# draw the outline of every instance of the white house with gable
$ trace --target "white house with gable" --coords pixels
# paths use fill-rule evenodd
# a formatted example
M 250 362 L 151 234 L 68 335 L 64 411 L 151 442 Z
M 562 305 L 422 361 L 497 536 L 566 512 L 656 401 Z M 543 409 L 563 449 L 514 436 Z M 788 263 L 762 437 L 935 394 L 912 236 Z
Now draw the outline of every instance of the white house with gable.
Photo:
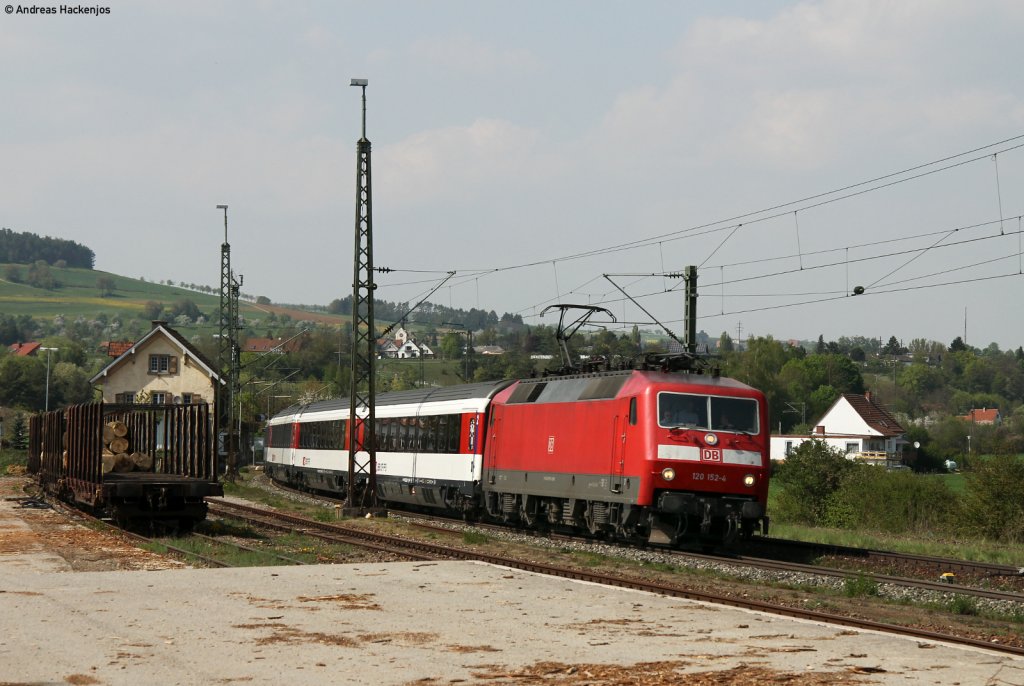
M 870 464 L 889 465 L 902 464 L 905 431 L 896 419 L 868 393 L 862 394 L 843 394 L 835 401 L 818 422 L 812 435 L 772 435 L 770 441 L 770 455 L 772 460 L 784 460 L 789 453 L 803 442 L 814 439 L 822 440 L 831 447 L 841 449 L 849 459 Z

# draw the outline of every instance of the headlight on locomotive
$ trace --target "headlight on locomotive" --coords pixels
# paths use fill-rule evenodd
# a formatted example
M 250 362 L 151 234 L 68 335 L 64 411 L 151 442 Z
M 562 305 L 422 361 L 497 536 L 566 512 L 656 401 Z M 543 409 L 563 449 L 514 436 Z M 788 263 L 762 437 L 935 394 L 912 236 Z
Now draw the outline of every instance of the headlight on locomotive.
M 671 481 L 675 478 L 676 474 L 674 468 L 669 467 L 662 470 L 662 476 L 665 481 Z
M 756 477 L 752 474 L 748 474 L 744 476 L 743 481 L 744 485 L 749 488 L 754 486 L 756 482 Z

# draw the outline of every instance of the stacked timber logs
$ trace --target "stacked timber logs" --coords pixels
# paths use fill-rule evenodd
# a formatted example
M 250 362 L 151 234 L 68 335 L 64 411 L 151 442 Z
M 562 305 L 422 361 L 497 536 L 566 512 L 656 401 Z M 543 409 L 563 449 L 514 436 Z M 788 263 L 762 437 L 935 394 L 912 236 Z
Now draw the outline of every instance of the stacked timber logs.
M 140 452 L 129 452 L 128 427 L 124 422 L 115 420 L 106 423 L 103 427 L 103 439 L 104 447 L 102 455 L 102 473 L 116 472 L 153 471 L 153 456 Z

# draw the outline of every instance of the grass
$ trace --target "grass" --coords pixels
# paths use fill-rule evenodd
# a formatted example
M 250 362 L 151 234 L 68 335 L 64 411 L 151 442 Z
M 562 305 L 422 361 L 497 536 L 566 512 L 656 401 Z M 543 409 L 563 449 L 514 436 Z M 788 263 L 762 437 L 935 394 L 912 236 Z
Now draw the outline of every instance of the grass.
M 27 466 L 28 457 L 26 451 L 11 449 L 0 449 L 0 475 L 11 473 L 9 469 L 14 467 L 16 472 L 20 468 Z
M 275 508 L 287 510 L 308 516 L 319 521 L 333 521 L 335 517 L 334 509 L 289 499 L 283 496 L 277 495 L 257 486 L 251 485 L 251 481 L 257 473 L 248 467 L 242 467 L 239 471 L 239 477 L 233 482 L 227 482 L 223 483 L 225 494 L 245 499 Z
M 175 538 L 168 543 L 176 548 L 187 552 L 221 561 L 233 567 L 278 566 L 282 564 L 282 560 L 276 557 L 270 552 L 242 550 L 228 544 L 220 544 L 200 538 L 187 537 L 183 538 Z M 166 552 L 166 547 L 162 540 L 158 539 L 151 543 L 142 546 L 155 552 Z
M 482 533 L 468 530 L 463 533 L 463 542 L 468 545 L 482 545 L 490 542 L 490 537 Z
M 879 596 L 879 583 L 870 577 L 860 574 L 856 576 L 845 580 L 843 589 L 846 596 L 851 597 Z
M 966 560 L 1019 566 L 1024 560 L 1024 546 L 976 539 L 960 539 L 920 538 L 904 534 L 900 535 L 780 523 L 773 521 L 769 532 L 773 537 L 844 546 L 867 548 Z

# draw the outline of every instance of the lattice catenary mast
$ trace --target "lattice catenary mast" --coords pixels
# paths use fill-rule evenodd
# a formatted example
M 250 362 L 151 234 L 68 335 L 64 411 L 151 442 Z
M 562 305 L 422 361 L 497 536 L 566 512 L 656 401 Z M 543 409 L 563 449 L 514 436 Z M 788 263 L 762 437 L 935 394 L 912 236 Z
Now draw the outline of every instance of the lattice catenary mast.
M 376 506 L 375 384 L 376 334 L 374 320 L 374 303 L 372 218 L 371 165 L 371 143 L 366 137 L 366 79 L 352 79 L 350 85 L 362 88 L 362 134 L 357 144 L 357 189 L 355 219 L 355 239 L 352 314 L 352 346 L 348 434 L 350 447 L 348 473 L 348 508 Z M 360 410 L 366 413 L 361 419 L 363 431 L 357 431 Z M 363 483 L 364 488 L 358 489 L 357 480 Z
M 230 248 L 228 237 L 227 205 L 217 205 L 224 213 L 224 240 L 221 249 L 220 310 L 218 357 L 221 379 L 227 378 L 227 389 L 222 383 L 217 384 L 216 419 L 224 433 L 224 446 L 227 453 L 226 477 L 232 480 L 237 474 L 237 445 L 238 439 L 233 432 L 234 405 L 239 394 L 239 347 L 237 339 L 238 325 L 238 303 L 242 277 L 236 280 L 231 269 Z

